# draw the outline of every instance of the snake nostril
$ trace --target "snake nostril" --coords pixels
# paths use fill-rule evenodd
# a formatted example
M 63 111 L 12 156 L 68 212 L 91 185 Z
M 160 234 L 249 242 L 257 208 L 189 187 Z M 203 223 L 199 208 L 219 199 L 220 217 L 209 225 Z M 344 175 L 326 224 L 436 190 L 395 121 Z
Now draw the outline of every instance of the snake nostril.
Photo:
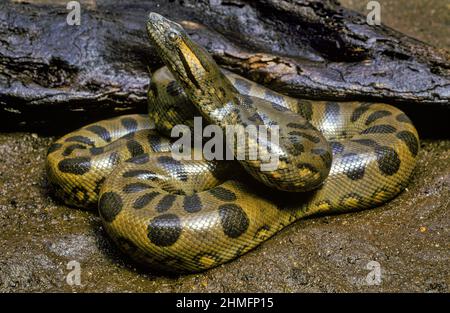
M 154 12 L 150 12 L 148 16 L 149 21 L 156 24 L 161 24 L 162 18 L 162 16 Z

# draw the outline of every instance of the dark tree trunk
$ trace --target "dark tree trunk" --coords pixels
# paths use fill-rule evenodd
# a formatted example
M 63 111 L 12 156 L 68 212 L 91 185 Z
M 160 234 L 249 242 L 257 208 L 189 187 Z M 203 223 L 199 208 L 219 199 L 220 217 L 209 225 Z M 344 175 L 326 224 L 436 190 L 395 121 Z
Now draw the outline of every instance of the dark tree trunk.
M 412 117 L 422 135 L 447 137 L 449 128 L 447 120 L 450 112 L 450 58 L 448 52 L 431 47 L 384 26 L 368 26 L 365 17 L 341 7 L 335 0 L 276 0 L 128 1 L 110 0 L 93 8 L 82 7 L 81 26 L 69 26 L 66 22 L 67 11 L 64 5 L 44 6 L 3 2 L 0 7 L 0 127 L 4 130 L 30 129 L 45 132 L 64 131 L 94 120 L 113 115 L 146 111 L 146 91 L 149 81 L 148 72 L 162 65 L 147 39 L 145 23 L 148 12 L 155 11 L 182 23 L 194 39 L 206 47 L 221 65 L 281 92 L 294 96 L 319 99 L 381 101 L 397 105 Z

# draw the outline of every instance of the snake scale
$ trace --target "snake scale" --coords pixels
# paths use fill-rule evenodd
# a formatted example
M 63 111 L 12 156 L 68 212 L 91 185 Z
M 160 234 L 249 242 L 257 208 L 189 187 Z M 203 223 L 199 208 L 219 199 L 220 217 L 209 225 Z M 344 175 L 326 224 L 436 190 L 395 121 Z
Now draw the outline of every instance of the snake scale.
M 207 269 L 239 257 L 299 218 L 316 214 L 347 212 L 374 207 L 392 198 L 405 188 L 413 171 L 419 147 L 418 135 L 409 118 L 397 108 L 386 104 L 373 103 L 318 101 L 295 99 L 275 92 L 235 74 L 220 69 L 208 53 L 189 38 L 181 26 L 155 13 L 150 13 L 147 24 L 148 37 L 167 66 L 153 73 L 148 95 L 149 115 L 126 115 L 91 124 L 64 136 L 50 146 L 47 158 L 47 173 L 56 194 L 68 204 L 83 207 L 98 206 L 99 214 L 107 232 L 118 246 L 135 260 L 157 269 L 176 272 L 193 272 Z M 224 128 L 228 125 L 280 125 L 280 140 L 276 147 L 280 157 L 279 167 L 272 171 L 261 172 L 259 160 L 224 161 L 218 160 L 178 160 L 171 155 L 173 140 L 168 137 L 173 126 L 179 124 L 192 125 L 193 116 L 201 116 L 206 122 Z M 251 145 L 266 145 L 262 142 L 249 141 Z

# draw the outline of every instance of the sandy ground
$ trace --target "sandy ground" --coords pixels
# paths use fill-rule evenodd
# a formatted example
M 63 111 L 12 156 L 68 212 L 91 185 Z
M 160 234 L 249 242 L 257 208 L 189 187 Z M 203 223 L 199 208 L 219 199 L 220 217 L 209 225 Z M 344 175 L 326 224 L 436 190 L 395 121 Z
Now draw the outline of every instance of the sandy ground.
M 0 135 L 0 288 L 0 292 L 35 291 L 137 291 L 156 292 L 185 291 L 236 292 L 240 291 L 319 292 L 360 291 L 369 292 L 388 291 L 392 292 L 403 291 L 449 292 L 450 278 L 449 228 L 450 180 L 450 140 L 423 140 L 415 174 L 407 190 L 386 205 L 363 212 L 302 220 L 287 228 L 254 250 L 237 260 L 201 274 L 168 277 L 155 275 L 136 268 L 109 240 L 96 213 L 69 208 L 55 201 L 48 192 L 44 169 L 45 152 L 54 137 L 41 137 L 37 134 L 11 133 Z M 382 1 L 382 21 L 402 31 L 441 47 L 449 48 L 449 7 L 446 1 L 429 1 Z M 81 286 L 69 285 L 65 280 L 70 271 L 67 266 L 70 261 L 78 261 L 81 267 Z M 381 283 L 373 285 L 366 281 L 372 271 L 366 267 L 374 261 L 378 262 L 381 272 Z M 364 12 L 366 1 L 345 0 L 344 4 Z

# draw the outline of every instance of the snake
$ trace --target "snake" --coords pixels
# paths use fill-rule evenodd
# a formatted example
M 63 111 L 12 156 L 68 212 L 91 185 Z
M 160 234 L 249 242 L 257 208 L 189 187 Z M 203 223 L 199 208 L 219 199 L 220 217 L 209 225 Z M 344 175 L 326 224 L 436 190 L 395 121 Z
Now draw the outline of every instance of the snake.
M 149 39 L 165 66 L 153 72 L 148 93 L 148 114 L 128 114 L 89 124 L 60 138 L 49 146 L 46 162 L 47 176 L 55 195 L 69 205 L 97 209 L 106 232 L 119 249 L 134 260 L 152 269 L 179 273 L 203 271 L 235 259 L 254 248 L 293 222 L 308 216 L 358 211 L 375 207 L 391 199 L 405 189 L 414 169 L 419 148 L 418 134 L 411 120 L 399 108 L 383 103 L 347 101 L 328 101 L 293 98 L 279 93 L 220 67 L 203 47 L 193 41 L 180 24 L 153 12 L 148 17 L 146 26 Z M 195 116 L 221 130 L 234 125 L 263 127 L 270 132 L 275 124 L 279 129 L 279 141 L 273 147 L 271 139 L 259 140 L 247 136 L 248 146 L 275 153 L 279 161 L 275 169 L 262 171 L 262 158 L 250 159 L 246 147 L 244 159 L 176 158 L 172 152 L 176 145 L 171 133 L 175 125 L 185 125 L 190 131 L 195 125 Z M 235 157 L 236 145 L 228 145 Z

